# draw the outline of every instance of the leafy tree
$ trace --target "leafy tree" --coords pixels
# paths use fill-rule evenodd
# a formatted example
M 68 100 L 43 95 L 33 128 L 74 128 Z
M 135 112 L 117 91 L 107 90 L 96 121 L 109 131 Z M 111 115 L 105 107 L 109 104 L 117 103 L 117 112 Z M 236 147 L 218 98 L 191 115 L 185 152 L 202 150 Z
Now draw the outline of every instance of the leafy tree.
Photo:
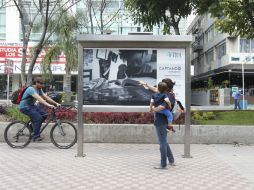
M 66 57 L 66 62 L 65 66 L 66 74 L 67 77 L 70 77 L 71 71 L 76 70 L 78 66 L 77 43 L 76 45 L 75 35 L 79 25 L 78 26 L 78 21 L 75 16 L 72 15 L 66 12 L 65 12 L 61 18 L 55 18 L 55 22 L 56 22 L 60 19 L 61 25 L 62 26 L 59 25 L 55 30 L 56 40 L 53 45 L 50 45 L 48 50 L 44 58 L 43 63 L 43 67 L 44 73 L 52 73 L 50 65 L 53 60 L 57 60 L 60 54 L 64 53 Z M 66 91 L 70 91 L 70 80 L 67 80 L 69 84 L 65 83 L 63 84 L 67 85 L 65 87 Z
M 32 74 L 33 68 L 37 59 L 43 48 L 46 45 L 58 26 L 61 24 L 59 19 L 55 25 L 50 25 L 51 21 L 57 16 L 60 18 L 66 12 L 77 3 L 81 0 L 66 0 L 62 1 L 56 0 L 35 0 L 31 1 L 13 0 L 9 0 L 11 1 L 6 1 L 3 7 L 11 6 L 15 6 L 19 14 L 21 26 L 22 33 L 23 45 L 21 71 L 21 78 L 22 84 L 30 83 L 32 79 Z M 34 48 L 32 52 L 30 63 L 27 76 L 26 77 L 25 69 L 27 58 L 28 43 L 29 41 L 31 32 L 38 27 L 38 23 L 40 23 L 40 29 L 41 35 L 38 42 Z M 33 15 L 29 12 L 31 5 L 34 11 L 36 10 Z M 49 28 L 51 29 L 49 33 Z
M 249 38 L 254 38 L 254 1 L 252 0 L 194 0 L 195 7 L 198 13 L 203 13 L 208 11 L 213 17 L 217 17 L 216 24 L 217 27 L 221 32 L 228 33 L 233 36 L 243 36 Z
M 153 26 L 158 25 L 158 26 L 163 25 L 163 30 L 164 34 L 169 34 L 170 32 L 170 27 L 173 27 L 176 35 L 180 35 L 179 27 L 179 23 L 181 19 L 186 17 L 191 13 L 192 9 L 192 1 L 190 0 L 162 0 L 158 1 L 150 0 L 142 1 L 144 0 L 126 0 L 125 3 L 126 8 L 128 9 L 134 20 L 135 24 L 140 23 L 141 23 L 145 26 L 147 31 L 152 31 L 153 27 Z
M 87 28 L 87 33 L 91 33 L 92 34 L 100 32 L 98 33 L 102 34 L 107 30 L 109 30 L 112 25 L 117 22 L 117 19 L 120 12 L 123 6 L 123 2 L 117 7 L 116 8 L 115 4 L 120 2 L 113 0 L 83 0 L 83 5 L 84 3 L 85 10 L 83 13 L 83 20 L 82 24 Z M 98 28 L 98 32 L 96 32 L 97 27 Z

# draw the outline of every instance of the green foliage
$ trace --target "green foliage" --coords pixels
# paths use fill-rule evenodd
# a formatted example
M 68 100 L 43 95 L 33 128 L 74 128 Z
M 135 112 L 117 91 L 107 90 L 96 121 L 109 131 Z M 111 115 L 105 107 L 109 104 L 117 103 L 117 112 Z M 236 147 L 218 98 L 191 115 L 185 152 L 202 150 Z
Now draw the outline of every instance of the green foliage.
M 199 120 L 198 123 L 204 125 L 239 125 L 253 125 L 254 121 L 254 111 L 217 111 L 216 114 L 216 119 L 212 120 Z
M 216 116 L 214 112 L 203 112 L 203 116 L 202 114 L 204 120 L 215 120 L 216 118 Z
M 145 26 L 147 31 L 152 31 L 154 25 L 162 26 L 161 25 L 164 27 L 163 30 L 165 33 L 169 34 L 170 30 L 170 27 L 173 27 L 176 35 L 179 35 L 179 29 L 178 25 L 181 18 L 187 17 L 191 12 L 192 8 L 191 4 L 189 0 L 162 0 L 158 1 L 150 0 L 142 1 L 144 0 L 126 0 L 125 2 L 125 6 L 129 11 L 135 23 L 141 23 Z
M 198 120 L 202 120 L 202 117 L 200 112 L 196 111 L 194 113 L 193 111 L 192 119 L 193 121 Z
M 253 15 L 254 11 L 254 1 L 244 0 L 194 0 L 194 6 L 198 13 L 202 14 L 208 11 L 214 17 L 220 18 L 216 21 L 216 26 L 220 31 L 224 33 L 228 33 L 232 36 L 241 36 L 249 38 L 254 38 L 254 19 Z
M 195 121 L 193 122 L 197 121 L 198 123 L 203 120 L 215 120 L 216 118 L 216 116 L 214 112 L 206 112 L 194 111 L 192 114 L 192 121 Z
M 31 119 L 30 118 L 22 113 L 20 111 L 17 107 L 11 107 L 7 109 L 7 115 L 10 116 L 13 120 L 17 120 L 27 122 Z
M 207 88 L 209 89 L 213 89 L 214 87 L 213 81 L 211 77 L 208 77 L 208 81 Z
M 60 25 L 55 29 L 55 27 L 52 27 L 55 31 L 56 39 L 56 43 L 53 44 L 55 45 L 47 46 L 48 50 L 42 63 L 43 67 L 44 74 L 49 75 L 52 73 L 50 67 L 50 63 L 51 65 L 52 61 L 57 60 L 59 55 L 63 52 L 65 54 L 66 58 L 66 74 L 69 74 L 71 70 L 72 71 L 77 70 L 78 64 L 77 46 L 75 38 L 76 32 L 78 28 L 78 22 L 76 17 L 66 12 L 61 16 L 61 17 L 51 21 L 51 25 L 53 26 L 61 20 L 61 25 Z
M 229 86 L 229 80 L 226 80 L 222 81 L 222 88 L 228 88 Z

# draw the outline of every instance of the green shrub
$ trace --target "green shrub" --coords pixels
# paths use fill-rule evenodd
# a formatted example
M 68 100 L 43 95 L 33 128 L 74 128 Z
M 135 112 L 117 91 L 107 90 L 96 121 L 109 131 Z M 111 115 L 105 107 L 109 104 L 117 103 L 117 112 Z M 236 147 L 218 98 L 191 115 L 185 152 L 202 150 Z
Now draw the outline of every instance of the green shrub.
M 28 122 L 30 118 L 22 113 L 21 113 L 17 107 L 11 107 L 7 109 L 7 115 L 10 116 L 13 120 L 17 120 L 21 121 Z
M 193 112 L 192 113 L 192 122 L 193 120 L 195 124 L 196 122 L 194 121 L 200 122 L 198 121 L 207 120 L 215 120 L 216 118 L 216 116 L 214 112 L 205 112 L 195 111 Z
M 195 120 L 193 121 L 198 120 L 202 120 L 203 118 L 201 113 L 197 111 L 194 111 L 192 116 L 192 120 Z
M 203 112 L 203 120 L 215 120 L 216 118 L 216 114 L 215 116 L 214 112 Z

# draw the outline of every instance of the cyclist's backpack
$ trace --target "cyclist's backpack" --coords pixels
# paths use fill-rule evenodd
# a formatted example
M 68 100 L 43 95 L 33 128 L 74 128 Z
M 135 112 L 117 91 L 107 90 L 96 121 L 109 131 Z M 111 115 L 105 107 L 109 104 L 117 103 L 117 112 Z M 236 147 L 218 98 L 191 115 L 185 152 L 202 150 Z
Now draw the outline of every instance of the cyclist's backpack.
M 11 96 L 11 101 L 14 105 L 15 104 L 19 105 L 21 101 L 23 95 L 25 91 L 28 87 L 26 86 L 22 86 L 21 88 L 13 92 L 13 94 Z

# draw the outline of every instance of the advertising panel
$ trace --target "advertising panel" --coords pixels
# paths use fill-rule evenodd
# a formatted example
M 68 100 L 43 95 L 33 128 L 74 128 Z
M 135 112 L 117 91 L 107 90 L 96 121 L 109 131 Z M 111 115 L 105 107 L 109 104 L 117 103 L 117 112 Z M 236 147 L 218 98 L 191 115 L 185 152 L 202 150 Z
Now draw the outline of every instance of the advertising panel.
M 119 49 L 114 48 L 106 49 L 101 48 L 91 49 L 84 49 L 83 86 L 83 97 L 84 105 L 135 105 L 148 106 L 150 101 L 151 95 L 155 93 L 141 85 L 138 81 L 142 81 L 155 87 L 163 78 L 170 78 L 176 82 L 174 89 L 178 99 L 185 105 L 185 49 Z

